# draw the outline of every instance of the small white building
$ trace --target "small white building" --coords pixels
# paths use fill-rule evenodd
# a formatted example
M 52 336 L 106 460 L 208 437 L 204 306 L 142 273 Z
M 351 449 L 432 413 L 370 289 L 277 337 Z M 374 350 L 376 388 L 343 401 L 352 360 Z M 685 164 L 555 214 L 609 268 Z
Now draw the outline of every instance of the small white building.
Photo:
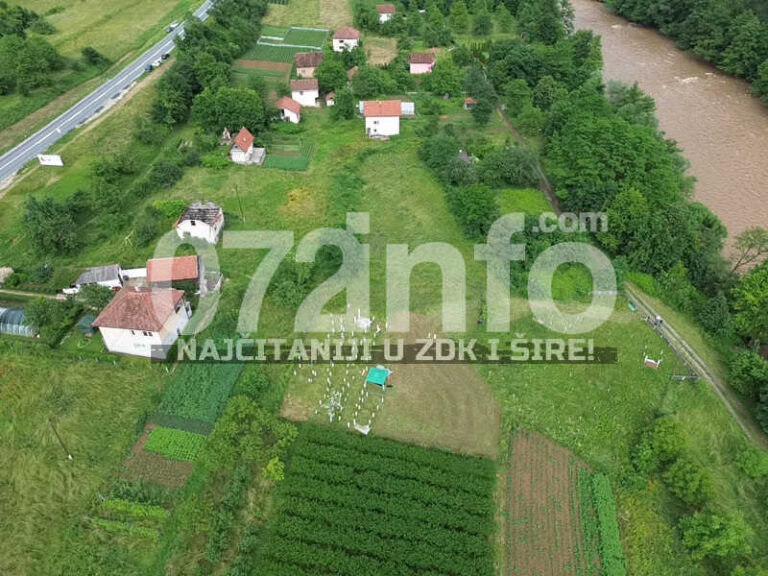
M 334 91 L 332 91 L 327 94 L 324 96 L 325 102 L 327 107 L 331 107 L 335 105 L 335 98 L 336 96 Z
M 335 31 L 332 40 L 333 51 L 337 52 L 341 52 L 354 49 L 360 45 L 360 32 L 354 28 L 345 26 Z
M 400 133 L 400 119 L 402 112 L 401 100 L 389 100 L 387 101 L 367 101 L 363 102 L 363 114 L 365 118 L 365 123 L 366 135 L 372 138 L 386 138 Z
M 431 53 L 410 53 L 410 73 L 418 75 L 431 73 L 434 67 L 436 61 L 435 54 Z
M 310 78 L 314 77 L 316 68 L 322 63 L 324 57 L 323 53 L 318 51 L 319 52 L 299 52 L 294 55 L 294 61 L 295 63 L 297 76 L 301 78 Z
M 254 136 L 243 126 L 234 140 L 234 144 L 230 151 L 230 157 L 233 162 L 243 165 L 262 164 L 265 157 L 265 148 L 255 148 L 253 144 L 254 142 Z
M 290 84 L 292 93 L 292 99 L 294 100 L 303 106 L 314 107 L 318 107 L 319 91 L 319 84 L 317 79 L 313 78 L 301 78 L 303 79 L 292 80 Z
M 190 320 L 192 310 L 184 298 L 184 292 L 180 290 L 154 290 L 125 288 L 118 293 L 93 322 L 93 326 L 99 329 L 106 348 L 112 353 L 160 359 L 166 358 L 168 351 L 178 338 Z
M 379 22 L 384 23 L 392 19 L 396 11 L 396 6 L 393 4 L 381 4 L 376 6 L 376 10 L 379 16 Z
M 301 118 L 301 104 L 289 97 L 283 97 L 274 103 L 276 107 L 280 112 L 281 120 L 290 122 L 296 124 L 300 122 Z
M 109 288 L 116 291 L 122 287 L 123 283 L 122 271 L 119 264 L 89 268 L 79 276 L 77 280 L 67 289 L 62 290 L 64 294 L 77 294 L 84 286 L 91 285 L 98 285 Z
M 219 236 L 224 224 L 224 214 L 222 208 L 218 205 L 211 202 L 207 203 L 195 202 L 187 208 L 174 225 L 178 235 L 181 239 L 188 238 L 199 238 L 211 244 L 218 244 Z

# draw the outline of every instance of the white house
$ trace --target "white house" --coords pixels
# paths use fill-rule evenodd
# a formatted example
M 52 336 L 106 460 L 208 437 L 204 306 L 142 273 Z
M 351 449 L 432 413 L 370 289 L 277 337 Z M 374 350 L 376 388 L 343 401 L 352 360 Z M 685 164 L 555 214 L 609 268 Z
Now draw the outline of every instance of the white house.
M 184 292 L 180 290 L 154 290 L 125 288 L 118 293 L 93 322 L 93 326 L 99 329 L 106 347 L 110 352 L 149 358 L 163 359 L 189 322 L 191 315 L 191 310 L 184 298 Z
M 367 101 L 363 102 L 363 114 L 365 118 L 365 123 L 366 135 L 373 138 L 383 138 L 400 134 L 400 119 L 402 112 L 401 100 L 389 100 L 387 101 Z
M 281 119 L 295 124 L 299 123 L 301 119 L 301 104 L 291 98 L 283 97 L 276 101 L 275 104 L 276 108 L 280 111 Z
M 265 156 L 265 148 L 256 148 L 253 146 L 254 138 L 252 134 L 243 126 L 240 131 L 234 139 L 234 144 L 230 151 L 230 157 L 234 163 L 243 165 L 262 164 Z
M 435 54 L 431 53 L 410 53 L 410 74 L 426 74 L 431 73 L 436 61 Z
M 360 32 L 354 28 L 345 26 L 335 31 L 332 40 L 333 51 L 338 52 L 342 52 L 346 50 L 352 50 L 360 45 Z
M 301 78 L 310 78 L 314 77 L 316 68 L 322 63 L 324 56 L 322 52 L 299 52 L 294 55 L 294 59 L 295 63 L 297 76 Z
M 224 214 L 222 208 L 218 205 L 212 202 L 206 203 L 196 202 L 189 206 L 175 224 L 175 228 L 179 237 L 183 239 L 188 237 L 201 239 L 211 244 L 218 244 L 219 236 L 224 224 Z
M 335 98 L 336 96 L 334 91 L 332 91 L 327 94 L 324 97 L 327 108 L 335 105 Z
M 290 84 L 292 93 L 292 99 L 294 100 L 303 106 L 314 107 L 318 107 L 319 91 L 319 84 L 317 79 L 313 78 L 301 78 L 303 79 L 292 80 Z
M 379 16 L 379 22 L 384 23 L 392 19 L 396 11 L 396 8 L 394 4 L 381 4 L 376 6 L 376 10 Z
M 83 286 L 96 284 L 117 291 L 123 286 L 122 270 L 119 264 L 112 265 L 89 268 L 79 276 L 77 280 L 68 289 L 64 289 L 62 293 L 69 294 L 77 294 Z

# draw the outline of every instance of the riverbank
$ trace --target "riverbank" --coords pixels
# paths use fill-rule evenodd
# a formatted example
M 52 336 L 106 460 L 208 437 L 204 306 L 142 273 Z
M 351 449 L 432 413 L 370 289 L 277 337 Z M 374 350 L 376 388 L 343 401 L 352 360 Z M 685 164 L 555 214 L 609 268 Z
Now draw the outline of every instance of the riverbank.
M 768 112 L 756 97 L 751 95 L 749 84 L 720 72 L 716 68 L 677 48 L 673 41 L 653 30 L 635 25 L 609 11 L 602 3 L 591 0 L 572 0 L 576 29 L 590 29 L 602 36 L 605 79 L 636 83 L 656 100 L 660 128 L 680 145 L 691 164 L 690 173 L 697 178 L 694 198 L 709 207 L 727 227 L 731 239 L 749 227 L 768 225 L 768 164 L 765 160 L 765 151 L 768 147 Z

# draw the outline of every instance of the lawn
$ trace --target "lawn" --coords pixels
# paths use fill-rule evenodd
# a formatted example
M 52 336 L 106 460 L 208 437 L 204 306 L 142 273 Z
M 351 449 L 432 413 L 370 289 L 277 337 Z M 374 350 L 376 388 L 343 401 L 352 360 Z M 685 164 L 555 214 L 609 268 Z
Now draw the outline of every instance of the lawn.
M 73 360 L 66 353 L 53 352 L 44 347 L 29 343 L 13 349 L 6 347 L 7 339 L 0 341 L 0 397 L 2 401 L 0 412 L 0 457 L 3 463 L 0 473 L 3 520 L 0 524 L 3 553 L 0 557 L 0 572 L 7 574 L 55 574 L 57 560 L 68 545 L 65 535 L 72 524 L 78 521 L 106 479 L 117 476 L 121 460 L 135 439 L 137 422 L 150 407 L 161 386 L 163 369 L 137 360 L 105 358 L 100 362 Z M 69 460 L 54 431 L 54 427 L 73 459 Z

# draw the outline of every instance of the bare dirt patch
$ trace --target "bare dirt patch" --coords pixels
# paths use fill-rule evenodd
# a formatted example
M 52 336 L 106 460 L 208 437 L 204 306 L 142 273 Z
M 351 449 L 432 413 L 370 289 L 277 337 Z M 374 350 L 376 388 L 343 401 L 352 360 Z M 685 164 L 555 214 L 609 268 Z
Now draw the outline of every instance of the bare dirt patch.
M 252 69 L 259 69 L 284 72 L 289 73 L 293 65 L 289 63 L 262 60 L 240 59 L 234 62 L 235 66 Z
M 513 436 L 511 447 L 511 456 L 507 465 L 507 479 L 505 541 L 505 574 L 528 576 L 573 576 L 593 573 L 587 569 L 582 540 L 578 496 L 578 470 L 587 467 L 567 449 L 534 432 L 520 430 Z
M 131 480 L 140 480 L 153 482 L 170 488 L 183 487 L 188 477 L 194 469 L 196 463 L 170 460 L 159 454 L 148 451 L 144 449 L 150 431 L 157 426 L 151 424 L 146 426 L 142 434 L 132 449 L 131 454 L 124 462 L 124 469 L 122 476 Z
M 320 0 L 320 23 L 324 26 L 332 30 L 336 29 L 343 26 L 351 26 L 353 23 L 352 14 L 350 8 L 350 2 L 347 0 Z
M 368 36 L 365 40 L 364 47 L 369 64 L 374 65 L 383 65 L 388 63 L 397 56 L 397 43 L 395 38 L 377 37 Z

